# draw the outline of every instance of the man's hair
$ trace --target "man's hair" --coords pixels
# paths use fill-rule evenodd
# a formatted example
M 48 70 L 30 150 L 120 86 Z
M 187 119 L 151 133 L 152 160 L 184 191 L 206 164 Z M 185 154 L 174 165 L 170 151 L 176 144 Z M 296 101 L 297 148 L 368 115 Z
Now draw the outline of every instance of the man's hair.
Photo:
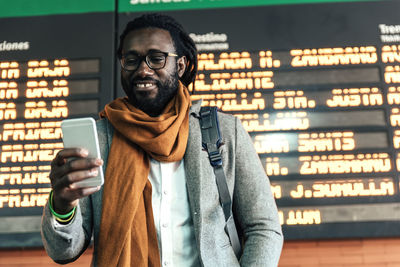
M 127 34 L 132 31 L 145 28 L 158 28 L 166 30 L 170 33 L 177 53 L 179 57 L 185 56 L 187 60 L 187 66 L 184 73 L 180 79 L 183 84 L 187 86 L 195 81 L 197 70 L 197 49 L 194 42 L 188 34 L 183 28 L 182 25 L 173 18 L 169 16 L 157 13 L 149 13 L 141 16 L 129 22 L 120 37 L 120 41 L 117 53 L 118 57 L 121 59 L 123 42 Z

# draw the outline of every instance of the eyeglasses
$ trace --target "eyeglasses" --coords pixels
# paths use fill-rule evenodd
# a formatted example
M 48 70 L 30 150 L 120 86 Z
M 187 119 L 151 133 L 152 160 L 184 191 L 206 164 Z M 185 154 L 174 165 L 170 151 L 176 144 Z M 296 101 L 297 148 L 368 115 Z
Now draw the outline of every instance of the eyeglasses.
M 137 70 L 143 60 L 145 60 L 146 63 L 149 68 L 153 70 L 158 70 L 164 68 L 166 64 L 166 58 L 169 56 L 177 57 L 179 55 L 172 53 L 168 52 L 156 51 L 152 51 L 154 52 L 150 52 L 147 54 L 142 56 L 135 53 L 128 53 L 124 55 L 120 58 L 120 63 L 123 69 L 127 70 L 128 71 L 133 71 Z

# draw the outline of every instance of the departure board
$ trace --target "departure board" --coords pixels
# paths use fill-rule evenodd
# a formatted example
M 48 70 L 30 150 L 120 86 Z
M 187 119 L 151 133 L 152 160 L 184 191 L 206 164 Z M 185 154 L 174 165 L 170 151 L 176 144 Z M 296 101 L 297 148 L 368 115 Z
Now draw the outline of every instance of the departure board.
M 272 185 L 272 189 L 278 206 L 280 219 L 286 241 L 291 239 L 400 236 L 400 201 L 399 189 L 400 153 L 400 20 L 397 12 L 400 8 L 399 1 L 372 2 L 230 8 L 222 9 L 174 11 L 168 12 L 185 26 L 196 43 L 199 53 L 198 73 L 193 100 L 203 99 L 203 104 L 217 106 L 224 112 L 238 116 L 249 133 Z M 120 15 L 120 31 L 128 20 L 140 14 L 133 13 Z
M 113 33 L 114 13 L 93 13 L 77 15 L 58 15 L 38 17 L 10 18 L 0 18 L 0 183 L 0 247 L 41 246 L 40 229 L 40 217 L 50 191 L 49 169 L 51 161 L 59 150 L 63 148 L 60 124 L 63 119 L 88 116 L 98 118 L 98 113 L 114 95 L 114 37 Z
M 242 7 L 228 7 L 228 1 L 130 1 L 102 1 L 102 8 L 89 14 L 93 2 L 84 1 L 85 10 L 80 14 L 66 14 L 72 9 L 67 9 L 60 15 L 40 12 L 29 18 L 27 9 L 14 14 L 26 17 L 0 18 L 0 248 L 41 246 L 40 229 L 40 217 L 49 193 L 49 164 L 58 150 L 62 148 L 60 122 L 66 118 L 89 116 L 96 118 L 99 111 L 113 98 L 125 95 L 120 85 L 119 68 L 115 51 L 118 38 L 128 21 L 142 14 L 134 11 L 157 10 L 157 4 L 178 20 L 189 32 L 199 51 L 198 73 L 192 100 L 203 99 L 203 104 L 217 106 L 224 112 L 238 116 L 249 133 L 271 183 L 286 241 L 296 239 L 373 237 L 400 236 L 399 176 L 400 172 L 400 19 L 396 12 L 400 9 L 399 1 L 344 1 L 340 3 L 323 3 L 287 5 L 262 5 L 261 1 L 252 1 L 260 6 L 244 7 L 241 1 L 234 2 Z M 186 10 L 179 4 L 194 4 Z M 211 6 L 216 8 L 199 7 L 205 2 Z M 111 9 L 118 5 L 118 12 Z

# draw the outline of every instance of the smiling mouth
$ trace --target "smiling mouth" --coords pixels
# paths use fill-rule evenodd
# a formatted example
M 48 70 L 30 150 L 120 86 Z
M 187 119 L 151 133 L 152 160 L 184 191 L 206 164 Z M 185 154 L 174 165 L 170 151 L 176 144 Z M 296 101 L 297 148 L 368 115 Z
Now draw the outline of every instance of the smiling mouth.
M 141 88 L 147 88 L 151 87 L 155 85 L 154 83 L 140 83 L 136 84 L 136 87 Z
M 151 91 L 156 90 L 158 88 L 157 83 L 153 82 L 144 81 L 140 81 L 138 82 L 134 82 L 133 85 L 134 86 L 136 91 L 139 92 L 147 93 Z

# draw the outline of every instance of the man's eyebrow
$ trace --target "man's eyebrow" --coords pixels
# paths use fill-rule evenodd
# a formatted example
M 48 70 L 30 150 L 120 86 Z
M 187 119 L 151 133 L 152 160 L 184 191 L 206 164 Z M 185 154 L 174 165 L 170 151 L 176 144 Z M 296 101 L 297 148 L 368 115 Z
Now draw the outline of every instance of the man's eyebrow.
M 142 55 L 140 54 L 135 50 L 130 50 L 126 52 L 125 51 L 124 55 L 131 55 L 129 54 L 136 55 Z M 146 54 L 157 52 L 164 52 L 158 49 L 149 49 Z
M 138 53 L 134 50 L 129 50 L 131 51 L 124 52 L 123 55 L 139 55 L 139 53 Z
M 150 51 L 149 49 L 147 53 L 158 52 L 164 52 L 158 49 L 150 49 Z

